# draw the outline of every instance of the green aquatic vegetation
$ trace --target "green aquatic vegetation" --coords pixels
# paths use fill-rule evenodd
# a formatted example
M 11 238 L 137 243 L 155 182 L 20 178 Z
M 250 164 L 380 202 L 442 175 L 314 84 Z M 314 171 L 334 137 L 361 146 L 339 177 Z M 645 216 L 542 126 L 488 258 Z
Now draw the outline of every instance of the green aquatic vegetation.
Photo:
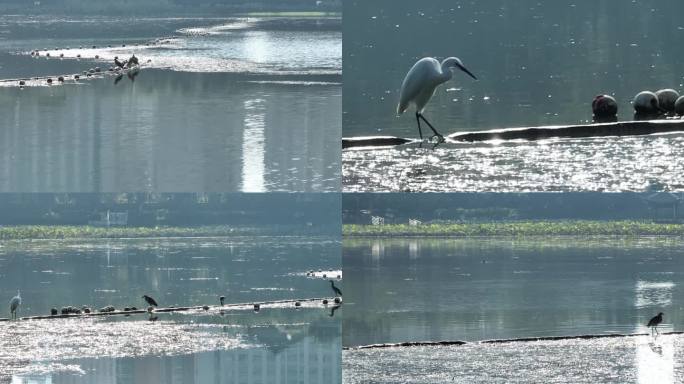
M 526 236 L 680 236 L 684 235 L 684 224 L 675 224 L 634 221 L 600 221 L 569 220 L 565 221 L 521 221 L 477 223 L 450 223 L 428 224 L 413 226 L 407 224 L 371 225 L 344 224 L 343 229 L 343 235 L 347 237 L 393 237 L 411 237 L 415 236 L 454 237 L 503 236 L 521 237 Z
M 255 228 L 220 226 L 178 227 L 104 227 L 84 225 L 80 226 L 56 225 L 23 225 L 19 226 L 0 226 L 0 240 L 43 239 L 105 238 L 142 238 L 165 237 L 205 237 L 239 235 L 255 235 L 268 233 L 268 229 Z

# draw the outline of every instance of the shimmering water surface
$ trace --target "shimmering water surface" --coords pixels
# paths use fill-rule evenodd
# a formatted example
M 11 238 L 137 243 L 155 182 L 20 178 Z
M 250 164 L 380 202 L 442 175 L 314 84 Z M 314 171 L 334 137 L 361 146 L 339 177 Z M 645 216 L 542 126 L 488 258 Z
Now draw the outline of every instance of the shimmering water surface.
M 665 383 L 680 382 L 684 374 L 681 362 L 681 337 L 660 336 L 655 342 L 649 337 L 500 344 L 479 344 L 481 340 L 595 334 L 628 334 L 649 332 L 645 325 L 651 317 L 661 311 L 665 313 L 661 331 L 677 331 L 684 314 L 677 298 L 682 294 L 682 240 L 677 238 L 614 239 L 560 238 L 534 240 L 484 239 L 345 239 L 343 245 L 343 264 L 346 281 L 343 345 L 349 347 L 372 344 L 411 341 L 463 340 L 470 343 L 459 347 L 423 347 L 374 350 L 349 350 L 344 352 L 344 383 L 539 382 L 661 382 Z
M 0 190 L 9 191 L 78 191 L 89 192 L 130 190 L 163 191 L 326 191 L 339 189 L 339 141 L 341 122 L 341 34 L 338 19 L 228 18 L 124 18 L 108 17 L 82 18 L 7 16 L 0 23 L 0 79 L 37 78 L 27 80 L 27 88 L 19 89 L 18 80 L 0 81 L 0 123 L 2 131 Z M 99 75 L 74 81 L 73 74 L 98 67 L 106 73 L 116 56 L 125 59 L 134 53 L 144 66 L 135 76 Z M 59 75 L 67 76 L 63 84 L 56 82 Z M 54 85 L 48 87 L 46 77 L 54 78 Z M 41 51 L 38 58 L 29 55 L 33 50 Z
M 343 352 L 344 368 L 343 382 L 348 384 L 355 383 L 477 383 L 638 383 L 642 384 L 659 383 L 667 384 L 681 382 L 684 372 L 682 361 L 684 340 L 683 336 L 660 336 L 655 341 L 649 337 L 584 340 L 575 340 L 502 344 L 475 344 L 456 347 L 437 347 L 395 348 L 379 350 L 351 350 Z
M 158 313 L 158 320 L 150 322 L 146 313 L 126 317 L 59 319 L 3 322 L 0 326 L 3 337 L 0 359 L 0 378 L 18 383 L 40 382 L 133 383 L 147 381 L 197 383 L 269 383 L 334 382 L 340 380 L 340 348 L 341 342 L 339 314 L 320 302 L 305 303 L 298 310 L 291 304 L 265 305 L 256 314 L 250 305 L 220 309 L 217 296 L 225 294 L 227 303 L 235 303 L 331 296 L 329 285 L 324 279 L 306 276 L 308 270 L 339 270 L 339 242 L 328 238 L 240 237 L 242 238 L 2 242 L 0 249 L 0 293 L 9 300 L 19 287 L 23 299 L 19 316 L 48 314 L 51 307 L 87 305 L 94 309 L 109 305 L 146 307 L 140 295 L 146 293 L 157 299 L 161 306 L 210 305 L 209 309 L 170 314 Z
M 619 120 L 632 120 L 631 100 L 638 91 L 668 87 L 684 91 L 684 76 L 679 68 L 684 57 L 678 48 L 684 40 L 683 3 L 676 1 L 553 2 L 523 1 L 512 3 L 437 0 L 426 3 L 384 0 L 380 1 L 349 1 L 344 3 L 344 101 L 343 136 L 387 135 L 417 138 L 418 133 L 412 112 L 397 118 L 396 109 L 402 80 L 415 61 L 424 56 L 444 57 L 457 55 L 480 80 L 475 81 L 459 71 L 451 82 L 439 87 L 424 114 L 442 133 L 512 127 L 584 123 L 591 119 L 590 104 L 596 94 L 613 94 L 619 102 Z M 512 144 L 506 147 L 446 145 L 435 151 L 418 151 L 414 147 L 343 152 L 343 184 L 346 191 L 472 191 L 605 190 L 638 190 L 643 180 L 653 178 L 682 185 L 681 177 L 669 167 L 678 159 L 679 137 L 664 140 L 654 148 L 650 137 L 594 139 L 580 142 L 572 140 L 549 144 Z M 639 162 L 641 156 L 647 156 L 648 162 Z

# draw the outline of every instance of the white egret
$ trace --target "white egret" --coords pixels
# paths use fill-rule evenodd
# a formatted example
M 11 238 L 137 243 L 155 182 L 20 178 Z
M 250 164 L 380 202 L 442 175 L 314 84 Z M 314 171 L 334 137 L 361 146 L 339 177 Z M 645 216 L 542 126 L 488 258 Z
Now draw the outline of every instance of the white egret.
M 478 80 L 463 64 L 460 59 L 453 57 L 449 57 L 440 62 L 432 57 L 426 57 L 417 61 L 409 71 L 403 81 L 400 94 L 400 98 L 396 113 L 401 114 L 407 110 L 412 103 L 416 109 L 415 115 L 418 126 L 420 138 L 422 139 L 422 131 L 420 123 L 421 118 L 429 127 L 439 139 L 444 142 L 444 138 L 423 115 L 423 111 L 431 98 L 435 92 L 437 86 L 450 80 L 453 76 L 452 69 L 457 68 L 466 73 L 474 79 Z
M 16 312 L 21 303 L 21 299 L 20 292 L 18 289 L 16 296 L 11 299 L 10 304 L 10 312 L 12 317 L 16 319 Z

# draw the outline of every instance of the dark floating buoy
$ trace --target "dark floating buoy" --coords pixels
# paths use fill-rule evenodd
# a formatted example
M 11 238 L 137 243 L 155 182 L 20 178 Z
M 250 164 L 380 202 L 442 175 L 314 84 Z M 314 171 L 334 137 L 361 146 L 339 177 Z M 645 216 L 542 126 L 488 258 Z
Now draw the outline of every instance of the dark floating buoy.
M 134 307 L 131 307 L 132 312 L 133 311 L 137 311 L 138 310 L 137 307 L 133 306 Z
M 592 102 L 592 109 L 593 113 L 594 121 L 599 122 L 607 122 L 608 119 L 616 118 L 618 110 L 618 106 L 616 100 L 612 96 L 608 95 L 597 95 Z
M 52 78 L 48 78 L 47 81 L 48 84 L 52 84 L 53 82 Z
M 73 75 L 74 79 L 74 80 L 78 80 L 80 79 L 80 75 L 77 74 Z
M 122 47 L 126 47 L 126 44 L 122 44 Z
M 64 78 L 63 76 L 59 76 L 58 79 L 59 82 L 64 82 Z
M 49 52 L 47 54 L 46 52 L 46 57 L 50 57 L 51 56 Z
M 260 308 L 260 305 L 258 304 L 254 304 L 253 306 L 254 312 L 259 312 Z
M 91 313 L 91 309 L 89 307 L 85 306 L 83 306 L 82 311 L 87 314 L 90 314 Z
M 642 91 L 636 95 L 633 101 L 633 105 L 636 113 L 641 114 L 655 114 L 659 113 L 661 109 L 659 105 L 658 97 L 655 93 L 648 91 Z
M 339 304 L 341 301 L 342 300 L 338 297 L 335 297 L 334 299 L 334 303 Z
M 128 307 L 124 307 L 123 311 L 125 311 L 126 312 L 132 310 Z
M 328 304 L 328 300 L 327 299 L 323 299 L 322 302 L 325 306 L 326 305 Z
M 680 116 L 684 116 L 684 96 L 680 96 L 676 101 L 675 104 L 674 109 L 675 107 L 675 113 Z
M 77 54 L 77 58 L 81 58 L 81 54 Z
M 94 49 L 98 48 L 94 45 L 91 47 Z
M 300 306 L 301 308 L 301 303 L 298 301 L 297 301 L 294 303 L 295 307 L 299 308 Z
M 101 68 L 100 67 L 96 67 L 95 70 L 95 72 L 100 73 L 101 72 Z
M 323 278 L 327 278 L 327 274 L 324 273 L 322 276 Z
M 58 315 L 59 312 L 58 311 L 56 308 L 52 308 L 51 311 L 51 315 L 54 316 Z
M 19 86 L 21 87 L 25 86 L 25 82 L 24 80 L 20 80 L 19 82 Z
M 210 307 L 206 305 L 205 304 L 202 308 L 204 309 L 202 310 L 208 311 Z
M 64 315 L 68 314 L 69 312 L 68 308 L 66 307 L 62 307 L 61 310 L 61 314 Z
M 339 275 L 336 275 L 336 278 L 339 279 L 341 278 L 341 275 L 337 274 Z
M 659 106 L 661 110 L 663 110 L 669 114 L 673 114 L 675 111 L 675 104 L 680 95 L 678 92 L 673 89 L 661 89 L 655 93 L 658 99 Z
M 60 58 L 63 58 L 64 56 L 64 54 L 62 53 L 60 53 Z
M 99 59 L 99 55 L 95 55 L 95 59 Z
M 108 306 L 106 306 L 100 309 L 99 312 L 106 313 L 110 312 L 114 312 L 115 311 L 115 307 L 110 305 Z

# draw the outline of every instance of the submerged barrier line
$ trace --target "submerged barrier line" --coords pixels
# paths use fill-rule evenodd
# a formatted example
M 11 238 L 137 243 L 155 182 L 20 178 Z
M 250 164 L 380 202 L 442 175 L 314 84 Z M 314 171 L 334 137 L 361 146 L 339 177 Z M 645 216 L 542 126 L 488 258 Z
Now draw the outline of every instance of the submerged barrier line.
M 209 305 L 178 307 L 155 308 L 153 313 L 162 313 L 179 312 L 195 310 L 227 309 L 232 308 L 254 306 L 256 305 L 261 306 L 277 304 L 312 302 L 327 300 L 330 306 L 339 306 L 343 302 L 336 303 L 334 298 L 309 298 L 307 299 L 294 299 L 256 302 L 224 304 L 223 306 L 219 305 L 207 306 Z M 21 317 L 16 320 L 36 320 L 51 319 L 74 318 L 123 315 L 140 314 L 148 313 L 146 308 L 140 309 L 124 311 L 124 310 L 105 312 L 96 312 L 76 314 L 68 314 L 46 315 Z M 12 321 L 10 318 L 0 318 L 0 322 Z
M 457 346 L 469 344 L 499 344 L 521 342 L 550 341 L 585 339 L 617 338 L 649 336 L 649 333 L 636 333 L 634 334 L 612 334 L 590 335 L 556 336 L 536 337 L 505 339 L 494 339 L 470 342 L 455 340 L 457 341 L 435 341 L 413 342 L 390 343 L 374 344 L 350 347 L 343 347 L 343 350 L 383 349 L 385 348 L 408 347 L 431 346 Z M 659 335 L 679 335 L 684 334 L 684 331 L 659 332 Z
M 649 134 L 675 132 L 684 132 L 684 120 L 676 119 L 664 120 L 630 121 L 620 122 L 577 125 L 529 127 L 517 128 L 509 128 L 472 132 L 461 132 L 448 135 L 447 140 L 461 142 L 480 142 L 498 140 L 525 140 L 532 141 L 553 138 L 576 138 L 649 135 Z M 390 136 L 369 136 L 367 137 L 351 137 L 342 139 L 342 148 L 386 146 L 396 146 L 416 142 L 416 140 Z

